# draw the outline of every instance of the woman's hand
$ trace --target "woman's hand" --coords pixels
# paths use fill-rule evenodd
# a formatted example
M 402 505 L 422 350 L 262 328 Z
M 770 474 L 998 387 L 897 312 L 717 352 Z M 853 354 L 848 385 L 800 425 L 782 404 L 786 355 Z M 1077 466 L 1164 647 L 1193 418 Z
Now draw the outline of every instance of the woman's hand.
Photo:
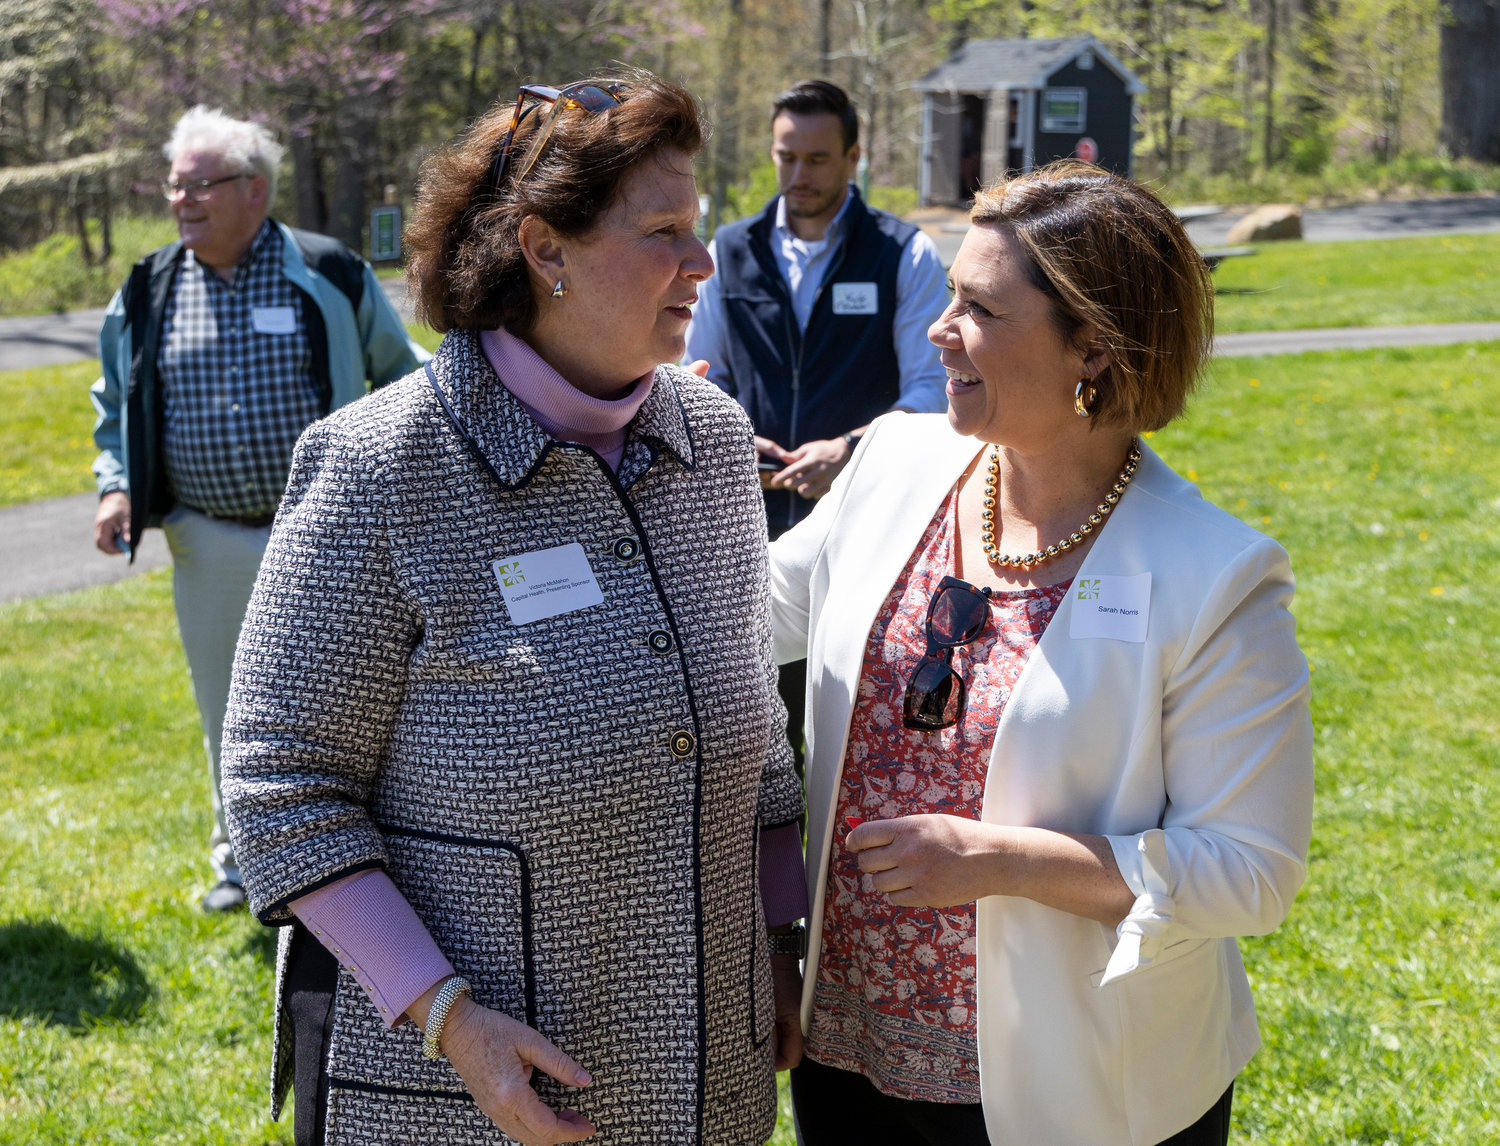
M 974 902 L 987 895 L 1016 895 L 1114 927 L 1131 911 L 1135 897 L 1122 876 L 1108 840 L 1102 835 L 1064 833 L 1037 828 L 992 824 L 949 815 L 926 814 L 865 821 L 848 833 L 845 845 L 856 855 L 861 871 L 869 873 L 872 890 L 885 894 L 893 905 L 912 907 L 948 907 Z
M 885 894 L 893 905 L 911 907 L 949 907 L 973 902 L 984 895 L 997 893 L 997 869 L 1003 862 L 1003 828 L 952 815 L 924 814 L 863 822 L 849 833 L 845 845 L 856 855 L 861 871 L 869 875 L 868 885 L 875 891 Z
M 461 996 L 451 1011 L 441 1033 L 440 1046 L 483 1112 L 506 1134 L 527 1146 L 543 1146 L 583 1140 L 594 1134 L 596 1128 L 576 1110 L 553 1111 L 542 1102 L 529 1083 L 533 1069 L 539 1069 L 567 1086 L 588 1086 L 592 1080 L 588 1073 L 531 1027 Z
M 773 1033 L 776 1071 L 790 1070 L 800 1063 L 803 1052 L 803 1038 L 800 1015 L 802 991 L 802 977 L 798 958 L 794 955 L 771 955 L 771 959 L 775 1008 L 775 1023 Z

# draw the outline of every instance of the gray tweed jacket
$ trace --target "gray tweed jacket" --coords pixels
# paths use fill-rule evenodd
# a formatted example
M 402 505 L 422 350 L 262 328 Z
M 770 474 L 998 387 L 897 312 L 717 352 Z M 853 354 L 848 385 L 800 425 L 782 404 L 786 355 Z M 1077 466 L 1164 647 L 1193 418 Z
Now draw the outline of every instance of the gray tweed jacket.
M 499 383 L 471 334 L 450 333 L 429 366 L 312 426 L 302 438 L 240 639 L 224 740 L 224 790 L 230 827 L 254 913 L 269 925 L 290 923 L 288 901 L 362 868 L 385 867 L 481 1002 L 532 1024 L 593 1074 L 594 1085 L 575 1093 L 537 1076 L 544 1101 L 578 1108 L 598 1126 L 597 1144 L 762 1143 L 774 1127 L 773 1007 L 756 871 L 758 830 L 793 821 L 802 811 L 771 660 L 764 519 L 749 425 L 736 404 L 704 380 L 664 365 L 631 427 L 618 475 L 586 447 L 552 442 Z M 326 1068 L 328 1144 L 508 1142 L 477 1109 L 449 1064 L 423 1059 L 413 1023 L 387 1031 L 359 984 L 341 969 Z M 579 542 L 604 602 L 528 624 L 512 625 L 493 561 Z M 279 1111 L 290 1075 L 283 933 L 273 1107 Z

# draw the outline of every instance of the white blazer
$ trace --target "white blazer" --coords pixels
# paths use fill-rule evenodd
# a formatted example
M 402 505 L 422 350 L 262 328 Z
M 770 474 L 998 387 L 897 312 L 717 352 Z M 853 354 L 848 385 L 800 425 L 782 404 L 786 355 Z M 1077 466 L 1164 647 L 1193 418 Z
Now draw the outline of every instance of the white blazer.
M 1305 875 L 1313 785 L 1308 669 L 1294 638 L 1291 567 L 1281 546 L 1210 504 L 1145 446 L 1137 474 L 1105 525 L 1012 692 L 996 733 L 983 799 L 983 821 L 1105 835 L 1137 904 L 1118 930 L 1019 897 L 989 896 L 977 902 L 978 1046 L 983 1103 L 992 1142 L 1030 1146 L 1154 1146 L 1207 1112 L 1260 1045 L 1253 1004 L 1234 936 L 1266 934 L 1283 920 Z M 804 1029 L 810 1018 L 837 795 L 866 638 L 882 604 L 935 512 L 984 443 L 955 434 L 943 415 L 896 414 L 875 422 L 837 483 L 806 521 L 771 546 L 777 660 L 807 659 L 807 748 L 809 959 L 802 1008 Z M 1071 636 L 1082 580 L 1151 573 L 1145 640 Z

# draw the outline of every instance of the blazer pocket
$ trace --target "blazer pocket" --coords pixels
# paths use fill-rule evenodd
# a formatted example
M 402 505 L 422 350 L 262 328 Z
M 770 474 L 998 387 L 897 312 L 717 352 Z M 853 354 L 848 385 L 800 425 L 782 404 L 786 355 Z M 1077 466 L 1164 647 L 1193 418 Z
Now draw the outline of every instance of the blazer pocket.
M 536 1018 L 535 976 L 532 962 L 529 866 L 523 849 L 513 842 L 464 838 L 434 833 L 382 828 L 388 848 L 390 876 L 413 907 L 457 972 L 471 983 L 473 1000 L 534 1027 Z M 329 1087 L 367 1091 L 400 1090 L 468 1100 L 467 1090 L 447 1060 L 428 1060 L 421 1052 L 423 1035 L 414 1023 L 404 1023 L 390 1030 L 348 970 L 341 969 L 328 1062 Z
M 1126 1027 L 1126 1043 L 1139 1046 L 1140 1032 L 1170 1029 L 1169 1016 L 1193 1015 L 1192 1027 L 1222 1031 L 1228 1029 L 1229 991 L 1224 962 L 1223 940 L 1214 938 L 1188 938 L 1166 946 L 1156 955 L 1151 964 L 1102 989 L 1105 993 L 1117 991 Z

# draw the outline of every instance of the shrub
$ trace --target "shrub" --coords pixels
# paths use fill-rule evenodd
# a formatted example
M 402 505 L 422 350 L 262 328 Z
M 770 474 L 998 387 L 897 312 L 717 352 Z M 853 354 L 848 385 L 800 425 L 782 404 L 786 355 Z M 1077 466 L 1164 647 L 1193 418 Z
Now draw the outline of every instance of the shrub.
M 106 265 L 90 267 L 84 263 L 78 238 L 70 234 L 54 234 L 30 248 L 0 259 L 0 315 L 24 315 L 104 306 L 124 279 L 131 265 L 143 254 L 176 238 L 175 225 L 166 217 L 131 216 L 118 219 L 112 230 L 113 251 Z M 97 249 L 100 237 L 91 227 L 91 240 Z

